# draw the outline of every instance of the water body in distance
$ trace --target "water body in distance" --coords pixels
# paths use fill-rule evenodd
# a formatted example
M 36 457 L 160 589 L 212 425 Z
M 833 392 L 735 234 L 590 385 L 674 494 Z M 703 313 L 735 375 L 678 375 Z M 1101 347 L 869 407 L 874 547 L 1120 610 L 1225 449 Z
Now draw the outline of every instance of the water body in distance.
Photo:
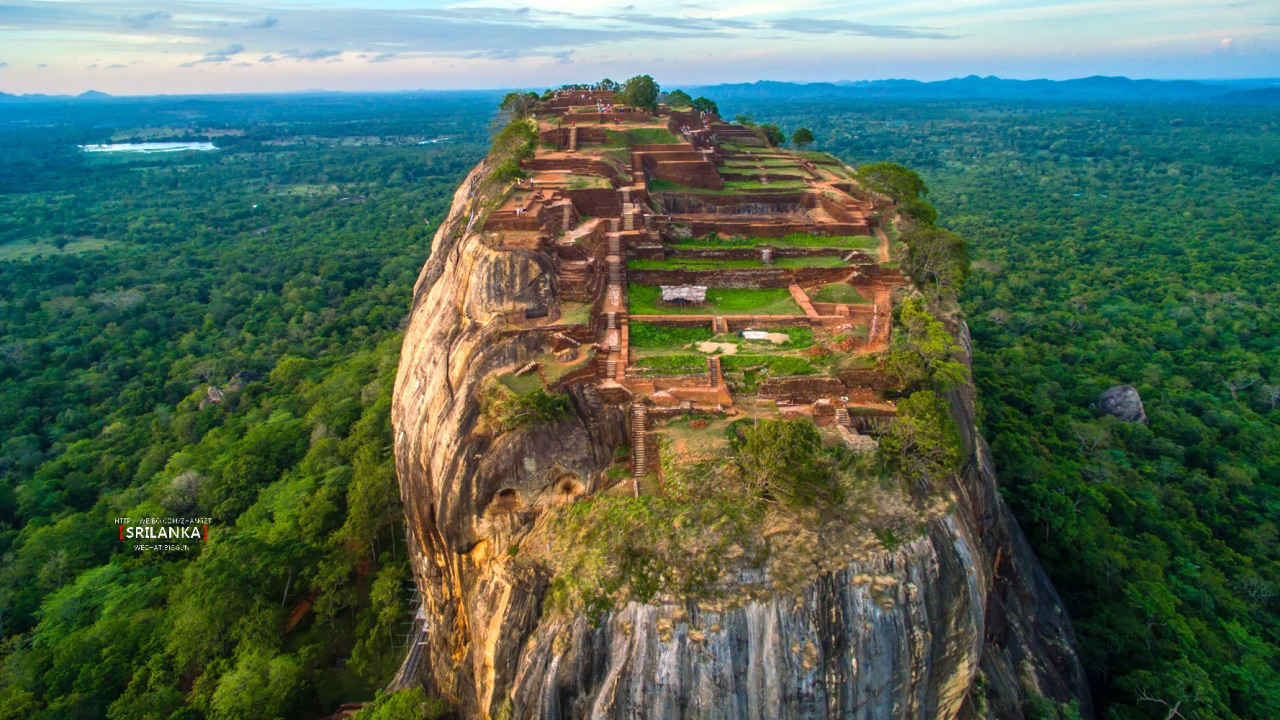
M 211 143 L 204 140 L 200 142 L 156 142 L 78 145 L 79 149 L 85 152 L 121 152 L 144 153 L 159 153 L 189 151 L 211 151 L 219 149 Z

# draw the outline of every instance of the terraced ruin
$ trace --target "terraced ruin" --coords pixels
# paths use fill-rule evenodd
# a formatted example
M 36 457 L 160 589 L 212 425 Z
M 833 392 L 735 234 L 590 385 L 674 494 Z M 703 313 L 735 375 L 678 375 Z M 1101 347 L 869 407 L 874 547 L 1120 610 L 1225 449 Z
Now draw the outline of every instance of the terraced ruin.
M 662 493 L 663 480 L 656 448 L 665 437 L 676 453 L 702 444 L 697 432 L 668 432 L 671 421 L 706 415 L 707 436 L 723 436 L 723 426 L 714 419 L 808 417 L 861 451 L 875 446 L 874 433 L 896 410 L 885 394 L 893 384 L 877 367 L 876 356 L 889 345 L 893 290 L 906 282 L 889 258 L 890 241 L 880 217 L 892 201 L 858 187 L 852 170 L 827 154 L 774 149 L 756 128 L 724 122 L 712 114 L 662 108 L 655 114 L 613 105 L 613 92 L 583 89 L 557 92 L 536 109 L 539 148 L 522 166 L 528 177 L 516 181 L 484 221 L 483 232 L 495 248 L 552 250 L 557 303 L 529 307 L 506 318 L 508 331 L 550 333 L 556 349 L 538 360 L 497 372 L 498 380 L 515 394 L 590 380 L 605 400 L 625 410 L 630 422 L 629 473 L 611 472 L 619 493 Z
M 929 251 L 952 280 L 968 267 L 962 243 L 939 228 L 908 225 L 911 197 L 870 193 L 855 177 L 880 185 L 875 164 L 855 172 L 827 155 L 771 148 L 762 129 L 658 105 L 654 114 L 625 107 L 613 93 L 575 86 L 537 96 L 512 93 L 520 106 L 459 190 L 417 283 L 392 403 L 396 458 L 414 575 L 422 600 L 414 647 L 393 685 L 420 682 L 465 718 L 947 718 L 980 716 L 978 701 L 1016 718 L 1028 697 L 1086 697 L 1068 623 L 997 493 L 989 454 L 977 432 L 963 316 L 932 280 L 904 277 L 893 263 Z M 918 184 L 910 170 L 893 165 L 895 176 Z

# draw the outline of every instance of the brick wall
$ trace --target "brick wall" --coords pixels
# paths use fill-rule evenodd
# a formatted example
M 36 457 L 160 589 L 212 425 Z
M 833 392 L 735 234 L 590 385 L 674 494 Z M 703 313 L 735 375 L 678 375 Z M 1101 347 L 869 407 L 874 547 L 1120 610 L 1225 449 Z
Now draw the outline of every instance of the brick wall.
M 622 217 L 622 206 L 620 197 L 618 192 L 611 188 L 596 189 L 564 190 L 565 195 L 570 198 L 579 214 L 585 216 L 609 218 Z
M 660 179 L 688 187 L 718 190 L 723 189 L 724 181 L 714 164 L 703 159 L 689 160 L 660 160 L 651 155 L 644 155 L 643 166 L 648 177 Z
M 769 400 L 789 400 L 795 403 L 811 403 L 817 400 L 847 396 L 849 390 L 839 379 L 828 377 L 799 377 L 795 378 L 773 378 L 760 383 L 757 394 L 759 398 Z

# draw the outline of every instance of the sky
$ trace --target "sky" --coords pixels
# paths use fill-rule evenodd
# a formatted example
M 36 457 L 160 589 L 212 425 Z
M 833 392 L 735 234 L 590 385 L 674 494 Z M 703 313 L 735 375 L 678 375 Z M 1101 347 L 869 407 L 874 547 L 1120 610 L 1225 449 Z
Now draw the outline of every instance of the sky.
M 934 80 L 976 74 L 1025 79 L 1118 75 L 1140 78 L 1226 79 L 1280 76 L 1280 2 L 1192 0 L 873 0 L 770 0 L 609 2 L 605 0 L 373 0 L 248 1 L 240 0 L 111 0 L 4 0 L 0 5 L 0 92 L 74 94 L 91 89 L 121 95 L 344 90 L 535 88 L 651 73 L 665 88 L 756 80 L 827 81 L 903 78 Z

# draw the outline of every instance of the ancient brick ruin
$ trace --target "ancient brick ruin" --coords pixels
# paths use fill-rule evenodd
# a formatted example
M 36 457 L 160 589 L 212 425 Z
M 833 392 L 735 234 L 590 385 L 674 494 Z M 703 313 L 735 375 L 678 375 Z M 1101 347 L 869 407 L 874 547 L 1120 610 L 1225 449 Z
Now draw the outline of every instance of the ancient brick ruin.
M 535 374 L 549 391 L 569 383 L 594 382 L 602 398 L 625 409 L 631 424 L 631 475 L 653 481 L 620 483 L 627 492 L 662 491 L 657 448 L 665 420 L 690 417 L 805 417 L 840 434 L 856 450 L 875 446 L 867 434 L 896 412 L 885 391 L 893 389 L 873 357 L 889 344 L 893 290 L 905 281 L 889 261 L 889 239 L 878 218 L 887 201 L 859 188 L 850 169 L 829 156 L 772 149 L 756 128 L 722 122 L 718 117 L 663 107 L 655 114 L 614 105 L 613 92 L 585 89 L 559 91 L 536 109 L 540 148 L 522 167 L 528 173 L 483 220 L 483 230 L 496 248 L 549 250 L 556 266 L 548 269 L 549 292 L 530 292 L 528 307 L 508 313 L 506 333 L 543 332 L 553 338 L 555 353 L 499 377 L 514 390 L 530 387 L 521 381 Z M 671 289 L 706 287 L 704 302 Z

